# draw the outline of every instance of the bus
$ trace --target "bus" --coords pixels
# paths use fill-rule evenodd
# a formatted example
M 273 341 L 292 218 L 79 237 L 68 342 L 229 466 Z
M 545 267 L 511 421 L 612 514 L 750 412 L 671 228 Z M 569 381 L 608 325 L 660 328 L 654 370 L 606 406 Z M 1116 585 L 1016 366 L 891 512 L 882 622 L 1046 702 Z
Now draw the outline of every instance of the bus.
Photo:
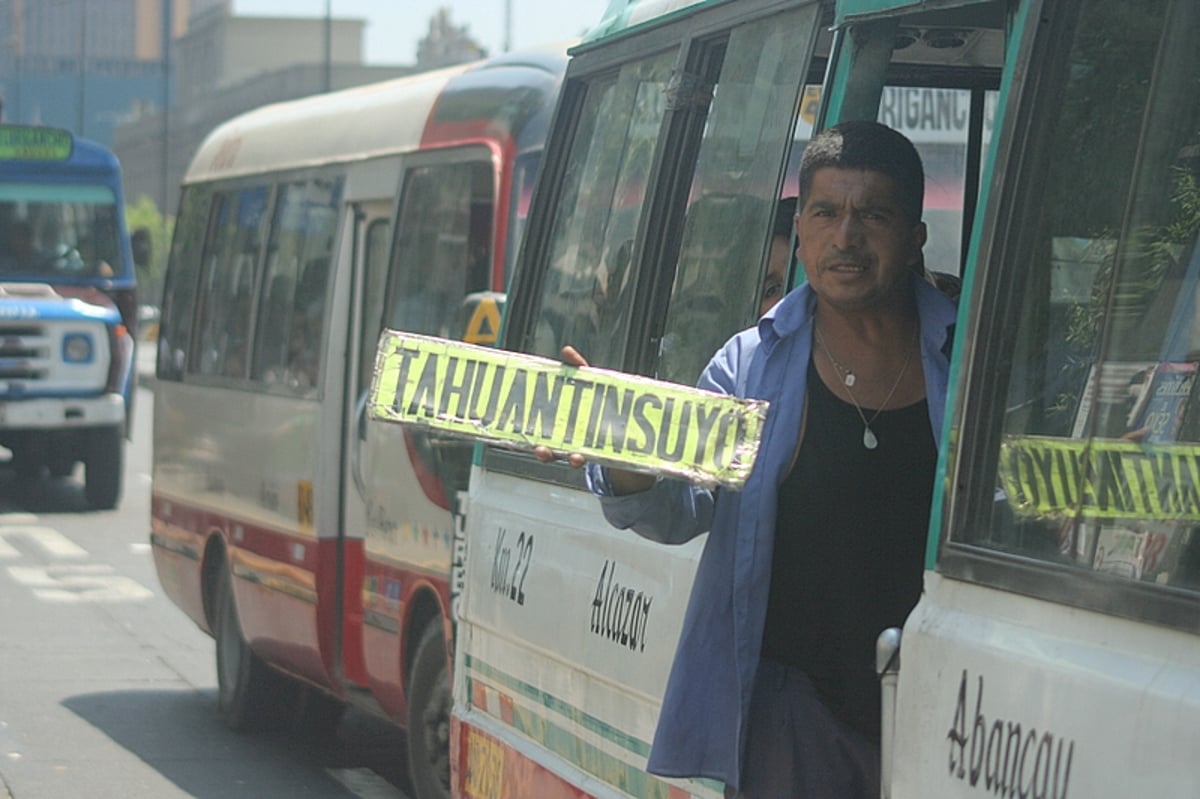
M 1200 252 L 1200 8 L 1190 0 L 644 0 L 616 4 L 572 52 L 508 301 L 502 348 L 552 358 L 570 343 L 594 365 L 690 385 L 726 337 L 755 323 L 776 201 L 794 192 L 795 163 L 808 131 L 855 119 L 880 119 L 913 137 L 926 164 L 927 268 L 962 280 L 948 401 L 927 542 L 922 596 L 901 630 L 880 631 L 883 794 L 894 798 L 1200 796 L 1200 474 L 1197 470 Z M 664 780 L 644 770 L 702 539 L 677 548 L 654 544 L 607 525 L 579 470 L 487 443 L 479 444 L 470 478 L 450 735 L 456 797 L 722 797 L 723 786 L 710 780 Z
M 565 44 L 259 108 L 218 126 L 199 147 L 184 177 L 162 304 L 156 367 L 151 541 L 157 573 L 166 595 L 215 640 L 220 711 L 235 730 L 291 724 L 329 730 L 346 705 L 359 707 L 406 727 L 411 778 L 418 799 L 448 796 L 448 729 L 453 553 L 471 455 L 470 445 L 374 423 L 364 412 L 378 335 L 384 325 L 487 344 L 498 332 L 508 269 L 522 234 L 533 180 L 565 63 Z
M 130 426 L 135 386 L 135 337 L 137 326 L 137 297 L 134 255 L 125 221 L 121 169 L 115 156 L 103 146 L 56 127 L 2 124 L 0 130 L 0 442 L 11 454 L 10 465 L 20 479 L 61 478 L 71 476 L 80 461 L 84 466 L 84 498 L 90 509 L 114 509 L 122 495 L 124 447 Z

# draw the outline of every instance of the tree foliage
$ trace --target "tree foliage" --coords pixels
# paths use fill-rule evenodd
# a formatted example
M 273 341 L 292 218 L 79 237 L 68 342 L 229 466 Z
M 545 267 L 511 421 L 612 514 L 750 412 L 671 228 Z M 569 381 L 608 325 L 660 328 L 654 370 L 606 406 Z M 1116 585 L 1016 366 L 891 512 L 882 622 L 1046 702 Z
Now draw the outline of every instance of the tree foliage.
M 145 230 L 150 242 L 149 263 L 137 265 L 137 275 L 139 283 L 139 293 L 143 302 L 155 304 L 159 302 L 168 258 L 170 243 L 175 221 L 173 217 L 164 217 L 157 207 L 153 199 L 146 195 L 139 195 L 135 202 L 126 204 L 125 212 L 127 225 L 131 235 L 140 229 Z

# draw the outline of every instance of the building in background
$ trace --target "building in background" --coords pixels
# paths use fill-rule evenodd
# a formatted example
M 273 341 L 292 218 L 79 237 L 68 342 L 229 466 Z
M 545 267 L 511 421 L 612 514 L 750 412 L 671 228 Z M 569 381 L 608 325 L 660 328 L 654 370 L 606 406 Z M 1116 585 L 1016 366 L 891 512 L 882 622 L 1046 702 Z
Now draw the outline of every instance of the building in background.
M 456 26 L 451 22 L 449 10 L 444 7 L 439 9 L 429 21 L 428 34 L 419 41 L 417 51 L 417 68 L 421 70 L 429 70 L 484 58 L 489 54 L 471 37 L 467 26 Z
M 114 127 L 131 106 L 148 101 L 163 102 L 163 42 L 168 0 L 0 0 L 0 97 L 4 121 L 61 126 L 109 146 Z M 191 5 L 188 0 L 169 0 L 174 36 L 185 33 Z M 191 0 L 191 3 L 213 4 L 215 0 Z M 227 4 L 228 0 L 217 0 L 218 5 Z
M 397 77 L 416 71 L 414 66 L 370 66 L 363 63 L 365 23 L 362 19 L 288 18 L 233 16 L 223 3 L 193 13 L 186 32 L 174 43 L 170 63 L 175 103 L 165 110 L 154 102 L 133 108 L 114 132 L 112 147 L 124 166 L 127 197 L 134 199 L 143 195 L 151 197 L 159 209 L 172 216 L 177 209 L 178 187 L 190 159 L 206 135 L 220 123 L 245 111 L 272 103 Z
M 364 63 L 365 20 L 335 17 L 258 17 L 233 15 L 231 0 L 0 0 L 0 120 L 60 126 L 112 148 L 122 163 L 127 200 L 134 202 L 147 195 L 165 216 L 176 213 L 179 183 L 196 148 L 212 129 L 229 118 L 262 105 L 373 82 L 480 58 L 487 53 L 443 8 L 429 21 L 427 35 L 419 41 L 417 65 L 372 66 Z

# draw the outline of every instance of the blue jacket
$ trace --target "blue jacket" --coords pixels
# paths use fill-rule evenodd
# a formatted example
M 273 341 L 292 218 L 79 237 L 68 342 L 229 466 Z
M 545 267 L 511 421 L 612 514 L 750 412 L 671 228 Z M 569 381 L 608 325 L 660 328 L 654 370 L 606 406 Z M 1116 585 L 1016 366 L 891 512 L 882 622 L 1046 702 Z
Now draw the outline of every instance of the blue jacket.
M 800 431 L 812 337 L 815 295 L 805 283 L 782 300 L 753 327 L 736 335 L 712 358 L 697 384 L 701 388 L 770 401 L 758 461 L 742 492 L 713 492 L 681 481 L 661 480 L 644 493 L 612 497 L 602 467 L 588 465 L 588 481 L 610 523 L 661 543 L 678 544 L 711 530 L 700 560 L 669 679 L 648 764 L 649 771 L 666 777 L 706 777 L 738 787 L 751 697 L 759 657 L 769 591 L 778 486 L 786 476 Z M 956 304 L 927 282 L 913 278 L 920 321 L 920 343 L 930 421 L 940 445 L 948 374 L 949 331 L 956 317 Z

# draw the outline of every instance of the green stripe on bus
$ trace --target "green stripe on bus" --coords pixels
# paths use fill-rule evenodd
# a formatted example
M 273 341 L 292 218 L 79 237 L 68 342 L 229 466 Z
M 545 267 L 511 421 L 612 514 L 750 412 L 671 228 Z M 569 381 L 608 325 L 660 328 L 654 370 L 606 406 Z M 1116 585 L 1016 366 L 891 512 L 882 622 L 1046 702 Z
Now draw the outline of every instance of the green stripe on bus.
M 562 700 L 497 669 L 469 654 L 465 656 L 467 667 L 520 695 L 539 704 L 603 738 L 640 757 L 647 758 L 650 748 L 649 743 L 630 735 Z

